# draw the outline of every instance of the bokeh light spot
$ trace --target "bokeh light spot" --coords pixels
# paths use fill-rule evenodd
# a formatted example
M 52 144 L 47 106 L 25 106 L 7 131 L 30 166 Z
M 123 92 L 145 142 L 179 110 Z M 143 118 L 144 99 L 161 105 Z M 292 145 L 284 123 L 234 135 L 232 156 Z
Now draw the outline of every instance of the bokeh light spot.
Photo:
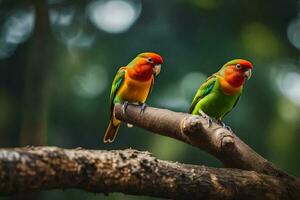
M 51 9 L 49 11 L 49 15 L 51 24 L 53 24 L 57 26 L 69 26 L 72 22 L 74 18 L 75 13 L 75 9 L 73 7 L 69 7 L 64 9 L 59 10 Z
M 90 66 L 81 75 L 74 77 L 73 82 L 73 89 L 76 94 L 81 97 L 88 98 L 93 98 L 97 96 L 103 92 L 106 88 L 108 84 L 107 72 L 106 71 L 103 67 L 97 66 Z
M 75 7 L 70 6 L 63 9 L 52 9 L 49 11 L 50 19 L 51 24 L 54 35 L 56 39 L 64 43 L 68 47 L 75 47 L 88 48 L 92 46 L 94 42 L 96 37 L 95 32 L 88 32 L 85 27 L 86 21 L 82 15 L 85 14 L 75 9 Z
M 288 123 L 293 124 L 297 123 L 299 120 L 300 115 L 299 111 L 299 107 L 295 104 L 292 102 L 288 102 L 287 103 L 286 98 L 282 98 L 278 101 L 277 106 L 277 108 L 279 113 L 282 118 L 283 119 Z
M 300 20 L 298 17 L 297 19 L 292 21 L 288 26 L 287 31 L 288 38 L 292 45 L 293 44 L 296 48 L 300 49 Z
M 181 91 L 184 97 L 186 97 L 187 100 L 191 101 L 195 94 L 197 90 L 200 86 L 205 80 L 207 77 L 203 74 L 199 72 L 191 72 L 187 74 L 181 79 L 180 86 Z
M 164 107 L 170 109 L 178 110 L 181 111 L 185 111 L 187 110 L 189 105 L 189 101 L 187 100 L 186 99 L 178 88 L 180 88 L 180 87 L 179 83 L 175 82 L 172 83 L 167 85 L 160 89 L 159 95 L 154 96 L 156 105 L 160 107 Z
M 277 85 L 277 86 L 282 94 L 286 97 L 292 102 L 298 106 L 300 106 L 300 71 L 298 70 L 296 65 L 292 63 L 283 63 L 278 65 L 277 70 L 275 68 L 271 74 L 273 75 L 273 76 L 272 80 L 274 80 L 274 74 L 276 78 L 275 80 Z
M 3 59 L 8 57 L 12 55 L 15 51 L 17 47 L 17 45 L 16 44 L 8 43 L 1 38 L 0 41 L 0 59 Z
M 27 8 L 19 9 L 14 10 L 7 18 L 4 22 L 4 23 L 1 29 L 0 40 L 0 59 L 8 57 L 13 54 L 19 44 L 25 42 L 31 35 L 33 31 L 34 26 L 35 16 L 34 10 L 30 7 Z
M 94 25 L 100 29 L 109 33 L 122 33 L 128 30 L 132 26 L 139 16 L 141 11 L 141 5 L 140 1 L 136 1 L 114 0 L 109 1 L 95 1 L 89 4 L 88 9 L 89 18 Z
M 192 100 L 197 90 L 201 84 L 205 81 L 206 77 L 205 75 L 199 72 L 191 72 L 187 74 L 183 76 L 183 77 L 179 82 L 175 82 L 166 86 L 166 87 L 160 90 L 162 95 L 158 95 L 155 100 L 158 105 L 171 109 L 174 109 L 180 111 L 187 112 L 188 110 Z
M 283 94 L 285 94 L 289 99 L 295 103 L 300 106 L 300 73 L 298 72 L 287 72 L 283 77 L 281 80 L 280 84 L 280 88 Z
M 5 39 L 7 43 L 19 44 L 27 40 L 31 34 L 33 30 L 34 24 L 35 15 L 33 10 L 34 9 L 30 8 L 29 9 L 25 9 L 15 10 L 11 15 L 6 21 L 3 28 L 4 29 Z
M 262 58 L 270 58 L 274 57 L 278 55 L 280 50 L 281 49 L 280 44 L 278 39 L 270 29 L 266 26 L 262 24 L 256 23 L 252 23 L 254 24 L 249 24 L 245 26 L 242 30 L 241 37 L 242 43 L 249 54 L 251 54 L 254 56 Z

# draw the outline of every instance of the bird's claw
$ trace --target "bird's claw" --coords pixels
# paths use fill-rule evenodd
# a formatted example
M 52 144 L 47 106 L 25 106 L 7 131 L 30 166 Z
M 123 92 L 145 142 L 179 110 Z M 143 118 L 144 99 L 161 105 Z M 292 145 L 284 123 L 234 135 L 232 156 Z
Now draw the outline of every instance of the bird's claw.
M 211 127 L 212 121 L 213 120 L 209 117 L 207 117 L 207 120 L 208 128 Z
M 220 125 L 224 128 L 231 132 L 232 132 L 232 129 L 228 126 L 222 121 L 221 120 L 217 120 Z
M 140 113 L 144 113 L 145 110 L 147 106 L 145 103 L 141 103 L 140 106 L 141 104 L 141 108 Z
M 229 132 L 233 132 L 232 131 L 231 127 L 230 127 L 226 125 L 223 127 L 228 130 Z
M 207 120 L 207 122 L 208 128 L 212 126 L 211 125 L 213 121 L 207 114 L 200 110 L 199 113 L 203 118 Z
M 128 101 L 124 101 L 122 106 L 122 110 L 124 115 L 126 114 L 126 112 L 128 105 Z

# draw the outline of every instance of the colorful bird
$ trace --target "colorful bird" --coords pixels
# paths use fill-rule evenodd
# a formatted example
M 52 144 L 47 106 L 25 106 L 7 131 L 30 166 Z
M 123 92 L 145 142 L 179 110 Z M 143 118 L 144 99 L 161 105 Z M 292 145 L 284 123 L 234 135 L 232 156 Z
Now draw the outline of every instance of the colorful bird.
M 208 126 L 210 126 L 212 120 L 210 119 L 212 118 L 216 120 L 224 127 L 231 129 L 222 122 L 223 117 L 233 109 L 236 105 L 242 93 L 244 84 L 246 80 L 250 79 L 252 72 L 253 65 L 249 61 L 241 59 L 235 59 L 227 63 L 217 72 L 208 78 L 200 87 L 197 91 L 190 108 L 189 113 L 197 115 L 201 115 L 208 119 Z
M 154 82 L 154 77 L 160 73 L 161 65 L 164 62 L 161 56 L 155 53 L 148 53 L 141 53 L 126 66 L 120 68 L 117 72 L 113 81 L 110 96 L 110 102 L 111 116 L 109 124 L 107 128 L 103 139 L 104 143 L 109 143 L 113 142 L 115 138 L 121 123 L 121 121 L 115 118 L 114 109 L 114 103 L 123 103 L 123 112 L 125 112 L 127 107 L 128 103 L 137 103 L 142 106 L 141 109 L 142 113 L 145 110 L 146 106 L 145 102 L 151 92 Z

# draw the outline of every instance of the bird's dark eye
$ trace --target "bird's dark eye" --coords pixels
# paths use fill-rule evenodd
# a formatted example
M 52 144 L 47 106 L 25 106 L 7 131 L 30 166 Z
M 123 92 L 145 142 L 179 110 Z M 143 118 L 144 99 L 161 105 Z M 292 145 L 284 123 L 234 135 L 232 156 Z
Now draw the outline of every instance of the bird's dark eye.
M 242 66 L 240 64 L 236 64 L 236 69 L 241 69 Z
M 154 62 L 152 58 L 148 58 L 147 61 L 147 62 L 152 63 Z

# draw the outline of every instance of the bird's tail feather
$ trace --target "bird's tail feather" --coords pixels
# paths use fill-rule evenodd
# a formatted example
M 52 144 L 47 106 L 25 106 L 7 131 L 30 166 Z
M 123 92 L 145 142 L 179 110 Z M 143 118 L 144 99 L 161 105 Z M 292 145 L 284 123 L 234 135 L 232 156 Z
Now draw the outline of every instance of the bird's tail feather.
M 114 140 L 118 132 L 118 130 L 120 126 L 121 122 L 114 117 L 112 117 L 106 130 L 103 140 L 104 143 L 112 143 Z

